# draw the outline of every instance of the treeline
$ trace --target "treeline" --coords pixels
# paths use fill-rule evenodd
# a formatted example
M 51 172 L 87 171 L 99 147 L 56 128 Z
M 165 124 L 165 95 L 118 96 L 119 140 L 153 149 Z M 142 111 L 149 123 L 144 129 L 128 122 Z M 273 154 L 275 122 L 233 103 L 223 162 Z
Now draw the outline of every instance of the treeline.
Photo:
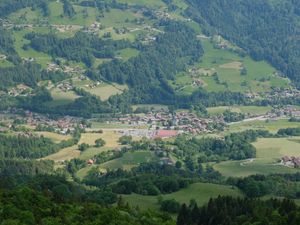
M 238 133 L 234 133 L 227 135 L 224 139 L 214 138 L 197 138 L 195 137 L 191 138 L 187 136 L 181 136 L 177 137 L 174 143 L 174 147 L 173 151 L 179 159 L 184 160 L 190 170 L 195 170 L 199 164 L 207 162 L 216 162 L 226 160 L 239 160 L 251 158 L 255 158 L 256 154 L 256 150 L 251 143 L 256 141 L 257 137 L 270 137 L 270 133 L 266 131 L 257 131 L 249 130 L 244 132 Z
M 203 54 L 203 50 L 200 42 L 197 40 L 195 31 L 184 24 L 177 22 L 167 21 L 161 24 L 161 25 L 165 27 L 165 33 L 157 36 L 155 41 L 149 45 L 140 48 L 141 52 L 138 56 L 132 58 L 125 62 L 117 60 L 101 65 L 98 71 L 88 73 L 88 75 L 91 79 L 98 80 L 104 79 L 122 84 L 127 83 L 134 91 L 134 97 L 136 102 L 174 103 L 174 89 L 169 85 L 168 80 L 172 80 L 178 72 L 185 70 L 187 64 L 190 64 L 198 60 Z
M 98 36 L 81 32 L 77 32 L 74 36 L 69 38 L 63 39 L 59 38 L 54 34 L 43 34 L 31 33 L 26 35 L 25 38 L 31 41 L 30 44 L 24 46 L 25 49 L 29 47 L 29 46 L 38 51 L 46 53 L 52 56 L 53 58 L 58 57 L 62 57 L 68 60 L 73 60 L 77 62 L 81 62 L 85 63 L 88 67 L 92 66 L 94 61 L 94 57 L 99 58 L 114 58 L 116 50 L 120 50 L 131 46 L 131 42 L 124 40 L 115 41 L 110 39 L 108 40 L 100 39 Z
M 244 192 L 246 196 L 253 198 L 260 197 L 267 195 L 271 195 L 281 197 L 291 198 L 295 199 L 300 197 L 300 183 L 299 185 L 300 177 L 300 173 L 294 174 L 274 174 L 266 176 L 267 175 L 255 175 L 244 178 L 235 179 L 231 178 L 228 180 L 230 184 L 235 185 Z
M 0 191 L 0 224 L 57 224 L 78 225 L 83 224 L 90 225 L 94 224 L 105 225 L 109 224 L 132 225 L 173 225 L 174 223 L 170 216 L 148 211 L 142 212 L 136 209 L 132 209 L 121 199 L 117 200 L 117 196 L 113 194 L 108 190 L 88 190 L 73 183 L 67 182 L 64 177 L 57 176 L 15 177 L 1 176 Z M 117 202 L 117 206 L 107 206 L 111 204 Z
M 22 135 L 16 135 L 0 134 L 0 158 L 40 158 L 58 151 L 58 146 L 49 139 L 48 138 L 31 136 L 26 136 L 26 134 Z
M 21 63 L 17 65 L 16 66 L 4 68 L 0 68 L 0 89 L 7 89 L 7 88 L 15 86 L 19 84 L 24 84 L 32 88 L 33 88 L 37 87 L 37 83 L 42 80 L 50 80 L 54 82 L 58 82 L 65 79 L 69 77 L 70 76 L 65 73 L 61 72 L 58 71 L 54 72 L 47 71 L 42 69 L 40 65 L 35 63 Z
M 208 167 L 196 173 L 185 170 L 174 166 L 157 163 L 145 163 L 129 171 L 118 169 L 114 171 L 109 171 L 105 174 L 99 174 L 99 170 L 96 168 L 90 171 L 83 181 L 85 184 L 100 187 L 110 187 L 114 193 L 121 194 L 130 194 L 134 193 L 144 195 L 159 195 L 174 192 L 186 187 L 190 184 L 196 182 L 221 182 L 221 175 L 210 167 Z
M 23 159 L 5 159 L 1 158 L 0 161 L 0 177 L 3 176 L 17 176 L 15 175 L 23 176 L 27 175 L 28 176 L 33 176 L 43 174 L 48 174 L 52 172 L 53 172 L 53 168 L 54 164 L 53 161 L 41 160 L 42 161 Z M 2 178 L 0 182 L 3 182 Z
M 206 0 L 202 1 L 192 0 L 187 0 L 190 6 L 185 13 L 193 18 L 202 25 L 207 34 L 220 34 L 232 42 L 243 48 L 256 60 L 266 60 L 288 77 L 299 87 L 300 80 L 298 74 L 300 67 L 300 63 L 299 59 L 300 55 L 299 42 L 298 36 L 299 32 L 299 1 L 290 0 L 276 1 L 258 1 L 220 0 L 214 1 Z
M 53 107 L 50 103 L 53 99 L 50 92 L 45 88 L 36 88 L 34 95 L 25 97 L 21 96 L 17 97 L 16 101 L 13 105 L 17 107 L 36 112 L 41 113 L 50 114 L 53 116 L 63 116 L 67 115 L 87 118 L 91 118 L 95 114 L 109 114 L 113 115 L 117 113 L 128 113 L 132 112 L 131 105 L 127 98 L 123 96 L 127 95 L 119 95 L 113 96 L 106 101 L 101 101 L 98 97 L 87 92 L 81 89 L 75 89 L 73 90 L 82 97 L 76 98 L 73 102 Z M 10 106 L 8 99 L 7 101 L 6 108 Z M 53 74 L 53 79 L 57 77 Z
M 296 128 L 287 128 L 279 129 L 277 133 L 277 134 L 281 136 L 300 136 L 300 127 Z
M 256 199 L 245 199 L 229 197 L 219 197 L 215 199 L 210 199 L 207 205 L 199 207 L 195 203 L 188 206 L 185 203 L 181 208 L 177 218 L 177 225 L 192 225 L 196 224 L 201 225 L 232 225 L 261 224 L 284 225 L 295 225 L 299 224 L 300 212 L 299 208 L 293 201 L 286 199 L 282 200 L 271 199 L 267 201 L 264 201 Z
M 7 30 L 0 27 L 0 53 L 4 54 L 7 56 L 7 60 L 8 60 L 16 64 L 21 60 L 14 48 L 14 40 L 11 32 Z
M 27 7 L 31 7 L 34 9 L 40 9 L 44 16 L 48 16 L 49 15 L 48 0 L 2 0 L 0 3 L 0 17 L 2 18 L 9 15 L 10 14 L 19 10 Z

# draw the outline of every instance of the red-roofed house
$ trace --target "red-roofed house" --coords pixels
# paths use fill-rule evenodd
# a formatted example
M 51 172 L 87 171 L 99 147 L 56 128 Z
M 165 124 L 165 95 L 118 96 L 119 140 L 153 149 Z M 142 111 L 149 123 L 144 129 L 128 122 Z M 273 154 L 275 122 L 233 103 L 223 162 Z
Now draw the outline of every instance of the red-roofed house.
M 158 138 L 169 138 L 174 137 L 178 135 L 178 131 L 174 130 L 159 130 L 155 132 L 157 133 L 156 134 L 155 137 Z

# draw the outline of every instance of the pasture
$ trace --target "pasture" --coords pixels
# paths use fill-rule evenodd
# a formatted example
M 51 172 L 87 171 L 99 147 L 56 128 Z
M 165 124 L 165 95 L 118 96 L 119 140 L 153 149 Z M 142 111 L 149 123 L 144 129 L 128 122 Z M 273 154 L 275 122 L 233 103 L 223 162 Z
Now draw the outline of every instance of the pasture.
M 123 155 L 123 157 L 109 161 L 99 165 L 100 168 L 113 170 L 116 169 L 121 168 L 127 170 L 137 166 L 141 163 L 149 162 L 158 160 L 158 159 L 154 154 L 153 152 L 147 151 L 137 151 L 135 152 L 128 152 Z
M 52 140 L 52 141 L 56 143 L 60 143 L 61 141 L 68 140 L 72 138 L 70 135 L 64 135 L 56 133 L 51 132 L 47 132 L 44 131 L 40 132 L 35 132 L 37 135 L 42 136 L 46 138 L 48 138 Z
M 75 92 L 71 91 L 67 91 L 67 92 L 61 90 L 57 88 L 52 88 L 50 92 L 53 99 L 53 101 L 49 103 L 48 104 L 52 106 L 57 106 L 67 104 L 73 102 L 76 98 L 80 97 L 76 95 Z
M 300 171 L 299 169 L 289 168 L 285 166 L 279 164 L 280 158 L 286 155 L 300 157 L 300 138 L 262 138 L 257 140 L 257 142 L 253 143 L 254 146 L 257 150 L 257 158 L 252 160 L 230 161 L 222 162 L 214 165 L 214 169 L 218 170 L 223 175 L 227 177 L 231 176 L 236 177 L 240 177 L 247 176 L 255 174 L 260 174 L 283 173 L 295 173 Z
M 281 119 L 279 120 L 274 120 L 276 121 L 268 120 L 264 120 L 246 121 L 238 122 L 230 124 L 228 132 L 239 132 L 251 129 L 254 130 L 267 130 L 272 133 L 276 133 L 279 129 L 284 128 L 295 128 L 300 126 L 300 123 L 298 122 L 290 122 L 286 119 Z
M 85 143 L 91 145 L 91 146 L 95 145 L 95 141 L 100 138 L 102 138 L 106 143 L 104 147 L 111 148 L 116 148 L 120 146 L 118 142 L 118 139 L 122 136 L 117 133 L 118 132 L 112 131 L 103 131 L 103 133 L 83 133 L 81 134 L 81 138 L 79 142 L 79 144 Z
M 87 80 L 83 80 L 75 79 L 74 77 L 73 82 L 74 86 L 77 87 L 82 88 L 86 91 L 94 95 L 98 96 L 101 100 L 105 101 L 106 100 L 111 96 L 119 94 L 122 94 L 124 90 L 128 89 L 127 85 L 120 85 L 115 83 L 107 84 L 109 83 L 104 83 L 98 84 L 95 82 L 88 79 Z
M 204 50 L 204 55 L 198 64 L 193 65 L 193 68 L 197 68 L 198 71 L 213 71 L 217 76 L 211 76 L 211 72 L 207 75 L 200 72 L 192 75 L 188 71 L 184 73 L 178 74 L 173 85 L 177 91 L 187 94 L 191 94 L 195 90 L 199 88 L 199 85 L 192 85 L 194 79 L 201 80 L 201 86 L 208 91 L 217 92 L 228 90 L 236 92 L 262 92 L 271 90 L 274 87 L 290 87 L 290 81 L 275 74 L 276 70 L 269 64 L 263 61 L 253 61 L 249 56 L 242 57 L 229 49 L 216 49 L 209 39 L 202 39 L 202 43 Z M 241 72 L 242 68 L 246 68 L 246 74 L 242 76 Z
M 182 204 L 184 203 L 189 204 L 190 200 L 195 199 L 199 206 L 201 206 L 208 202 L 210 198 L 214 198 L 220 196 L 218 195 L 225 196 L 229 196 L 240 197 L 244 195 L 236 188 L 230 186 L 220 185 L 208 183 L 197 183 L 189 185 L 189 187 L 176 192 L 170 194 L 162 195 L 160 196 L 165 200 L 174 199 Z M 158 198 L 157 196 L 146 196 L 134 194 L 129 195 L 122 195 L 125 201 L 129 203 L 130 206 L 137 206 L 142 209 L 151 209 L 155 210 L 159 209 Z
M 81 152 L 78 150 L 78 146 L 76 145 L 69 147 L 63 149 L 58 152 L 45 157 L 42 159 L 48 160 L 52 160 L 56 162 L 62 161 L 66 161 L 70 160 L 74 158 L 78 158 L 79 157 Z
M 211 115 L 216 115 L 221 114 L 227 110 L 229 110 L 232 112 L 242 113 L 252 115 L 263 115 L 265 114 L 273 108 L 270 106 L 219 106 L 217 107 L 211 107 L 207 108 L 208 113 Z

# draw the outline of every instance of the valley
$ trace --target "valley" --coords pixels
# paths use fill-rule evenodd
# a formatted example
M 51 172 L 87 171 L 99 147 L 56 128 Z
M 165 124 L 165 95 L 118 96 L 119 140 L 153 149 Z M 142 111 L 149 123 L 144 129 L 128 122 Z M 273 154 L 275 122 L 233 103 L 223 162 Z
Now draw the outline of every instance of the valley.
M 0 0 L 0 199 L 7 199 L 0 206 L 0 224 L 75 224 L 200 225 L 257 224 L 288 224 L 297 224 L 300 204 L 300 109 L 298 33 L 299 29 L 299 4 L 292 0 L 255 2 L 248 0 L 243 3 L 237 0 L 225 1 L 224 11 L 221 1 L 166 0 Z M 35 203 L 25 196 L 39 196 Z M 222 214 L 217 210 L 222 207 L 229 210 Z M 250 210 L 240 213 L 240 205 Z M 269 212 L 256 207 L 273 208 Z M 229 209 L 234 209 L 238 215 L 232 215 Z M 17 205 L 16 199 L 24 204 Z M 62 209 L 66 206 L 66 214 Z

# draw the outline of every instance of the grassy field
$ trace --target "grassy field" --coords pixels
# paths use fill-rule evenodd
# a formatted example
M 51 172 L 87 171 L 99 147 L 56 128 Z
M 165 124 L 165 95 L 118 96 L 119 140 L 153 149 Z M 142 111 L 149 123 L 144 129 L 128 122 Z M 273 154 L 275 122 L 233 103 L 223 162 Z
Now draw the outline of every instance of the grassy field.
M 63 149 L 56 153 L 48 156 L 42 159 L 57 161 L 66 161 L 70 160 L 74 158 L 78 158 L 79 157 L 81 152 L 78 149 L 77 145 L 76 145 Z
M 80 154 L 79 158 L 83 160 L 87 160 L 93 158 L 93 156 L 94 156 L 101 153 L 112 149 L 113 148 L 105 147 L 98 148 L 94 147 L 90 147 L 92 148 L 89 148 Z
M 218 107 L 211 107 L 207 108 L 207 110 L 210 115 L 214 115 L 221 114 L 226 110 L 229 110 L 233 112 L 243 113 L 251 115 L 263 115 L 265 114 L 273 108 L 270 106 L 220 106 Z
M 65 92 L 57 88 L 53 88 L 52 90 L 51 88 L 51 95 L 53 99 L 53 101 L 49 103 L 51 106 L 55 106 L 67 104 L 72 102 L 77 98 L 79 97 L 73 91 L 69 91 Z
M 118 142 L 118 139 L 122 136 L 117 133 L 118 132 L 112 131 L 103 131 L 103 133 L 83 133 L 79 142 L 79 144 L 84 143 L 91 145 L 95 145 L 95 140 L 102 138 L 106 143 L 104 147 L 112 148 L 116 148 L 120 146 Z
M 90 93 L 97 96 L 102 100 L 106 100 L 111 96 L 123 93 L 124 90 L 128 89 L 127 85 L 121 85 L 113 83 L 112 84 L 104 83 L 100 84 L 93 88 L 90 88 L 89 85 L 92 85 L 96 83 L 88 79 L 87 80 L 83 80 L 73 79 L 73 82 L 74 86 L 81 88 Z
M 119 2 L 124 3 L 126 3 L 132 5 L 139 5 L 151 7 L 156 7 L 154 8 L 160 7 L 164 7 L 166 6 L 164 2 L 160 0 L 149 0 L 151 1 L 147 0 L 119 0 Z M 178 2 L 178 0 L 175 1 Z
M 23 47 L 24 45 L 29 43 L 29 41 L 24 38 L 25 35 L 33 31 L 40 33 L 47 33 L 49 29 L 45 28 L 41 27 L 41 28 L 30 29 L 26 29 L 22 30 L 14 31 L 14 37 L 15 39 L 14 46 L 16 50 L 20 57 L 27 58 L 34 58 L 37 63 L 41 64 L 43 68 L 46 68 L 47 64 L 47 63 L 51 62 L 51 58 L 49 55 L 42 52 L 38 52 L 30 48 L 28 50 L 24 50 Z
M 252 161 L 247 160 L 237 161 L 228 161 L 219 163 L 214 165 L 214 168 L 220 172 L 225 176 L 230 176 L 237 177 L 248 176 L 254 174 L 259 174 L 282 173 L 295 173 L 300 171 L 299 169 L 289 168 L 278 164 L 279 159 L 283 156 L 300 156 L 300 138 L 260 138 L 257 142 L 253 143 L 257 150 L 257 158 Z
M 51 132 L 35 132 L 37 135 L 47 137 L 45 138 L 49 138 L 56 143 L 60 143 L 61 141 L 71 139 L 71 136 L 69 135 L 63 135 Z
M 148 151 L 139 151 L 135 152 L 129 152 L 125 153 L 123 157 L 113 160 L 107 162 L 102 164 L 100 164 L 100 168 L 106 169 L 110 169 L 111 170 L 121 168 L 126 170 L 139 165 L 141 163 L 149 162 L 158 160 L 157 159 L 157 157 L 152 152 Z
M 197 79 L 202 81 L 202 87 L 209 91 L 213 91 L 216 92 L 228 90 L 238 92 L 245 92 L 249 91 L 254 92 L 259 92 L 271 90 L 271 87 L 290 87 L 290 81 L 273 74 L 276 70 L 269 64 L 263 61 L 255 61 L 248 57 L 242 57 L 232 51 L 225 49 L 216 49 L 210 41 L 211 40 L 203 39 L 202 42 L 204 49 L 204 55 L 199 63 L 194 65 L 196 68 L 203 69 L 212 72 L 207 74 L 198 74 Z M 177 87 L 177 91 L 190 94 L 198 88 L 197 86 L 192 86 L 193 78 L 187 72 L 176 75 L 178 76 L 172 86 Z M 246 68 L 248 74 L 244 75 L 241 75 L 241 68 Z M 217 73 L 219 82 L 212 76 L 213 73 Z
M 93 130 L 106 129 L 122 129 L 126 128 L 137 129 L 142 127 L 125 124 L 117 123 L 107 123 L 92 121 L 92 125 L 91 129 Z M 88 128 L 87 130 L 89 130 Z
M 268 130 L 269 132 L 276 133 L 279 129 L 284 128 L 292 128 L 299 127 L 300 125 L 300 123 L 298 122 L 290 122 L 286 119 L 280 119 L 282 120 L 270 121 L 252 121 L 240 122 L 234 123 L 229 126 L 229 132 L 240 132 L 242 131 L 251 129 L 256 130 Z
M 137 56 L 139 53 L 139 51 L 135 49 L 131 48 L 128 48 L 124 49 L 120 51 L 117 53 L 119 57 L 120 57 L 124 60 L 128 60 L 129 58 Z
M 208 202 L 210 198 L 221 196 L 242 196 L 242 193 L 237 189 L 230 186 L 221 185 L 205 183 L 196 183 L 192 184 L 187 188 L 171 194 L 163 195 L 162 196 L 164 200 L 170 199 L 174 199 L 181 203 L 189 203 L 191 199 L 195 199 L 198 205 L 203 205 Z M 146 196 L 133 194 L 131 195 L 123 195 L 124 200 L 130 204 L 128 205 L 134 206 L 138 206 L 142 209 L 149 209 L 149 208 L 154 210 L 159 209 L 158 201 L 156 196 Z

